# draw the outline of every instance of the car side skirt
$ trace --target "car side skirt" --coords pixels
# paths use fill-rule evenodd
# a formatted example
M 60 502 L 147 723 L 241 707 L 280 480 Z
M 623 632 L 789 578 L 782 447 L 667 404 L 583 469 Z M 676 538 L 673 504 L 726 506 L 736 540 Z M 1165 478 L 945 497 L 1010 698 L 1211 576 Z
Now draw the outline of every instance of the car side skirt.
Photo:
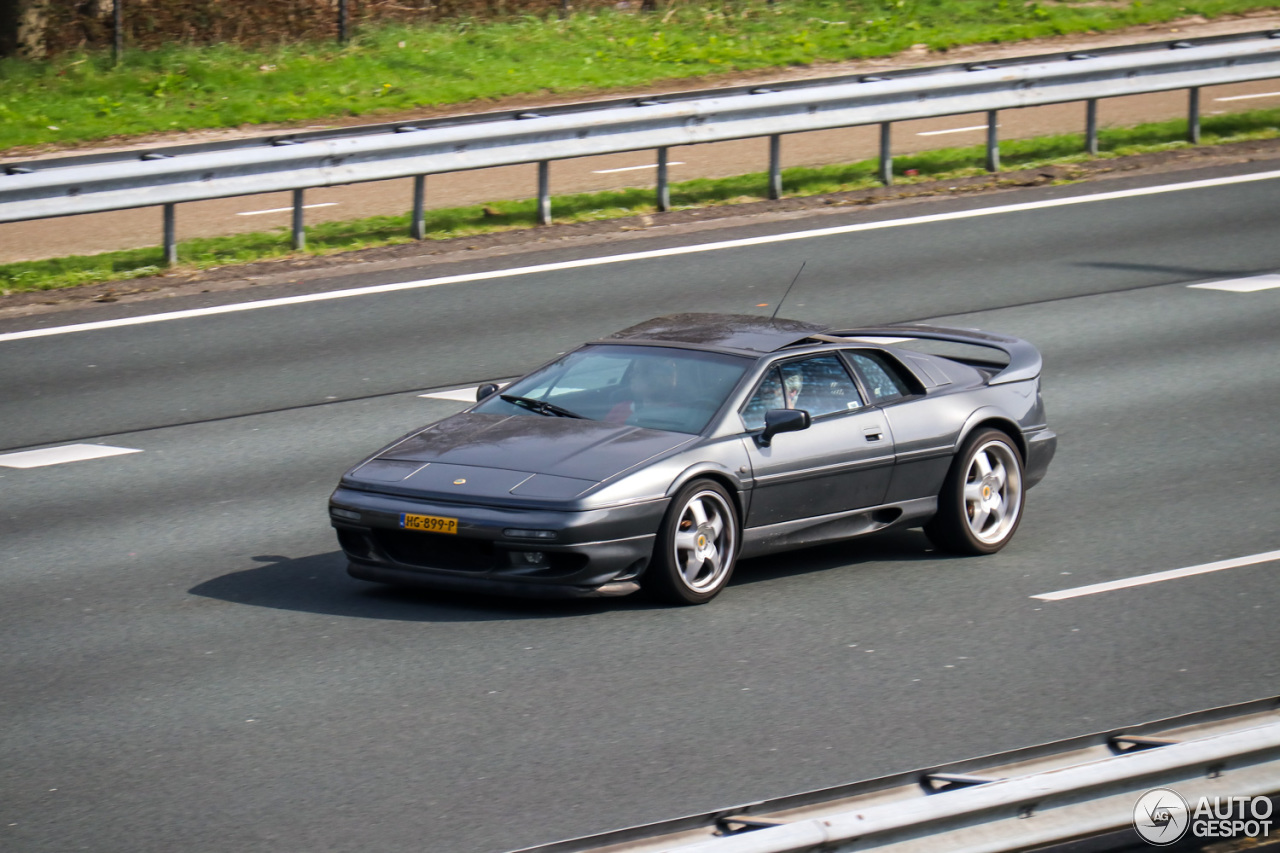
M 919 526 L 931 518 L 937 511 L 937 497 L 932 496 L 833 514 L 784 522 L 745 530 L 740 556 L 745 558 L 867 535 L 892 528 Z

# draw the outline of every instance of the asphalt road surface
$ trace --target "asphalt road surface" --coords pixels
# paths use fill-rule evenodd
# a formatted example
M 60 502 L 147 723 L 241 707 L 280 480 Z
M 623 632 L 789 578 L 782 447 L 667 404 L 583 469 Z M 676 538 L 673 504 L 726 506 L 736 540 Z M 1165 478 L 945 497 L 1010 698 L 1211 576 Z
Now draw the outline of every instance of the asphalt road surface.
M 916 203 L 631 240 L 624 250 L 648 255 L 608 263 L 609 242 L 463 261 L 425 260 L 421 269 L 329 280 L 320 291 L 456 277 L 450 282 L 206 315 L 197 309 L 229 300 L 217 294 L 0 321 L 0 848 L 9 851 L 498 851 L 955 760 L 1280 692 L 1277 560 L 1050 602 L 1035 595 L 1279 550 L 1280 286 L 1278 178 L 1221 183 L 1201 173 Z M 770 312 L 802 260 L 806 268 L 780 315 L 841 325 L 927 319 L 1012 333 L 1033 340 L 1046 355 L 1045 394 L 1061 448 L 1012 545 L 990 558 L 939 556 L 916 530 L 743 563 L 726 591 L 707 607 L 665 608 L 638 599 L 551 603 L 389 590 L 348 579 L 325 514 L 325 499 L 345 467 L 401 433 L 462 405 L 427 395 L 519 373 L 579 342 L 658 314 L 680 311 Z M 10 455 L 80 444 L 117 449 L 114 456 L 25 467 L 57 458 Z M 198 312 L 155 322 L 60 331 L 59 324 L 143 318 L 156 308 Z M 1159 192 L 1161 182 L 1207 180 L 1196 188 Z M 1234 291 L 1192 286 L 1245 279 Z M 1107 199 L 1063 203 L 1102 190 Z
M 0 224 L 0 263 L 155 246 L 161 243 L 161 209 L 154 207 L 54 219 Z M 178 240 L 290 228 L 292 194 L 274 193 L 183 204 L 176 210 Z M 427 182 L 427 208 L 438 209 L 537 196 L 537 166 L 529 164 L 431 176 Z M 656 186 L 656 154 L 652 151 L 554 161 L 551 170 L 551 192 L 556 195 Z M 412 180 L 405 179 L 312 189 L 305 196 L 307 224 L 407 213 L 412 203 Z M 759 173 L 768 170 L 768 137 L 670 148 L 670 178 L 673 182 Z M 879 157 L 878 125 L 787 135 L 782 142 L 782 168 L 854 162 Z M 923 151 L 986 144 L 986 114 L 982 113 L 894 123 L 892 144 L 895 157 Z M 1084 133 L 1085 104 L 1072 103 L 1001 111 L 998 130 L 1003 140 L 1024 139 L 1066 133 Z M 1123 127 L 1187 117 L 1188 96 L 1185 90 L 1100 100 L 1098 116 L 1100 128 Z M 1202 88 L 1201 111 L 1203 116 L 1280 106 L 1280 80 Z

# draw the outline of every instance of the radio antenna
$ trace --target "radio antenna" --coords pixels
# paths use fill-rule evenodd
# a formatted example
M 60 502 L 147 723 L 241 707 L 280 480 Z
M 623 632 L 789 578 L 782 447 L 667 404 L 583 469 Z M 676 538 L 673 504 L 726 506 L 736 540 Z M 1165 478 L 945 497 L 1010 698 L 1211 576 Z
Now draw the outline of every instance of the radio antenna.
M 771 323 L 775 318 L 781 306 L 798 280 L 808 260 L 802 262 L 800 267 L 788 288 L 779 302 L 770 318 Z

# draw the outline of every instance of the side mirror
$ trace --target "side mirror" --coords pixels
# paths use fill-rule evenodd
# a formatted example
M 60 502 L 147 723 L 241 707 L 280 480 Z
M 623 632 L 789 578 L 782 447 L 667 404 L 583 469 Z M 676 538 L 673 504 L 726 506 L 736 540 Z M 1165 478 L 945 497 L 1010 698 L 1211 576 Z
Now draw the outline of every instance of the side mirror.
M 478 387 L 476 391 L 476 401 L 479 402 L 491 396 L 499 390 L 500 386 L 494 383 L 486 383 Z
M 770 446 L 772 438 L 779 433 L 804 430 L 810 426 L 811 418 L 808 411 L 797 409 L 772 409 L 765 412 L 765 424 L 764 429 L 757 440 L 760 446 Z

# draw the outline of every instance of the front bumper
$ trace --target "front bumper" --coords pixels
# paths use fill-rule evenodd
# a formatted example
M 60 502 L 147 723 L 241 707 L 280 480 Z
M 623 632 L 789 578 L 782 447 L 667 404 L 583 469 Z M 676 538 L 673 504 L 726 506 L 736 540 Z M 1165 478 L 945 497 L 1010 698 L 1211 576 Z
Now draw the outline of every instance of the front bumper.
M 533 597 L 593 597 L 628 594 L 638 588 L 637 580 L 649 563 L 657 530 L 667 506 L 667 499 L 597 510 L 567 511 L 456 504 L 386 495 L 339 487 L 330 499 L 330 518 L 349 563 L 349 574 L 360 579 L 386 583 Z M 401 529 L 401 519 L 404 512 L 457 519 L 457 534 L 425 533 Z M 547 531 L 552 538 L 542 539 L 507 535 L 509 531 Z

